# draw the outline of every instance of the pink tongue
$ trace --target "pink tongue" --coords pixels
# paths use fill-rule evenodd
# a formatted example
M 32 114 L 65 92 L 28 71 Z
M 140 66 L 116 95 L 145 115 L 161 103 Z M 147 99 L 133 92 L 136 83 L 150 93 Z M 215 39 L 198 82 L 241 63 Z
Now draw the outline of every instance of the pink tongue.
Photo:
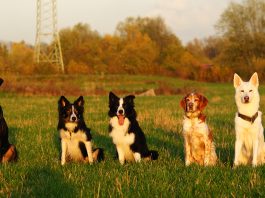
M 121 115 L 118 115 L 118 121 L 119 125 L 123 125 L 124 124 L 125 116 Z

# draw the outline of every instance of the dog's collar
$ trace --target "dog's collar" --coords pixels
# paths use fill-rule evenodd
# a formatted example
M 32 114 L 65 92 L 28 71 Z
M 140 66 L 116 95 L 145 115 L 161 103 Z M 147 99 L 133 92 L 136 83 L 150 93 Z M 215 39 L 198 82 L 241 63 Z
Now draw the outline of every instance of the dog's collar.
M 244 120 L 250 122 L 252 125 L 258 116 L 258 112 L 257 112 L 251 117 L 244 115 L 238 112 L 238 117 L 239 117 Z

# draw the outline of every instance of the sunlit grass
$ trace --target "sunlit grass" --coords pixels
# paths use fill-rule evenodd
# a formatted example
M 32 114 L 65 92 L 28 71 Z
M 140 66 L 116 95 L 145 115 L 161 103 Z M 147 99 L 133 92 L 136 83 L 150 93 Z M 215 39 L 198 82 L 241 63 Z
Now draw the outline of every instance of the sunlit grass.
M 3 108 L 6 120 L 9 126 L 10 141 L 16 145 L 19 152 L 19 162 L 12 164 L 0 166 L 0 197 L 128 197 L 230 197 L 252 197 L 265 195 L 265 171 L 264 166 L 253 168 L 249 166 L 233 169 L 232 165 L 234 153 L 234 117 L 236 110 L 234 99 L 234 92 L 232 84 L 211 84 L 180 81 L 165 78 L 168 82 L 180 87 L 182 82 L 204 90 L 203 94 L 209 98 L 209 104 L 205 111 L 209 127 L 213 130 L 219 161 L 217 167 L 201 167 L 193 165 L 189 167 L 184 167 L 183 139 L 181 135 L 183 112 L 179 106 L 179 102 L 183 95 L 171 96 L 139 97 L 135 99 L 139 122 L 146 135 L 149 148 L 158 150 L 160 155 L 158 161 L 135 164 L 130 163 L 122 166 L 114 158 L 115 150 L 108 133 L 108 96 L 87 96 L 85 92 L 85 117 L 87 125 L 91 128 L 95 147 L 104 147 L 106 158 L 103 162 L 91 165 L 72 163 L 62 167 L 59 160 L 59 142 L 57 130 L 57 101 L 59 97 L 31 96 L 30 97 L 7 93 L 0 93 L 0 103 Z M 261 110 L 265 112 L 265 98 L 264 95 L 261 99 Z M 69 96 L 69 100 L 73 101 L 77 97 Z M 157 78 L 147 77 L 155 82 Z M 262 86 L 261 94 L 265 93 Z M 139 76 L 139 82 L 144 79 Z M 112 89 L 119 89 L 113 85 Z

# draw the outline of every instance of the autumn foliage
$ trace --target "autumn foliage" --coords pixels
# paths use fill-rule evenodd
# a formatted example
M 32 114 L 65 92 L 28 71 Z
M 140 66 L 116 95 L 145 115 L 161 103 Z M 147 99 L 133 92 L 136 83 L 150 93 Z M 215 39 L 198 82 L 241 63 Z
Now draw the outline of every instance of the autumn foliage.
M 215 28 L 220 32 L 219 36 L 213 36 L 202 39 L 195 39 L 191 41 L 184 46 L 179 39 L 170 29 L 160 17 L 151 18 L 147 17 L 143 18 L 139 17 L 135 18 L 130 17 L 118 24 L 114 34 L 101 35 L 96 31 L 92 30 L 87 24 L 76 24 L 74 27 L 62 29 L 60 32 L 62 50 L 66 74 L 117 74 L 115 73 L 167 75 L 190 79 L 208 81 L 231 81 L 232 75 L 235 71 L 244 77 L 256 70 L 261 75 L 265 76 L 265 50 L 264 17 L 265 5 L 264 1 L 258 0 L 248 0 L 241 4 L 231 3 L 221 16 Z M 54 73 L 58 72 L 55 66 L 41 66 L 33 64 L 34 46 L 30 46 L 23 42 L 18 43 L 6 44 L 0 44 L 0 72 L 25 74 L 44 73 Z

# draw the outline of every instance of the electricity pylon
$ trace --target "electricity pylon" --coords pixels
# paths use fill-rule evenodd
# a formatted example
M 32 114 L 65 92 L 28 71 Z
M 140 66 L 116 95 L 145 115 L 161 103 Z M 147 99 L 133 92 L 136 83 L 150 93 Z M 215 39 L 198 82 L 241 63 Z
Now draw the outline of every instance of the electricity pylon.
M 57 26 L 57 7 L 56 0 L 37 0 L 37 15 L 35 49 L 34 57 L 36 63 L 48 63 L 58 65 L 60 71 L 64 74 L 64 65 L 63 61 L 61 48 L 60 39 Z

